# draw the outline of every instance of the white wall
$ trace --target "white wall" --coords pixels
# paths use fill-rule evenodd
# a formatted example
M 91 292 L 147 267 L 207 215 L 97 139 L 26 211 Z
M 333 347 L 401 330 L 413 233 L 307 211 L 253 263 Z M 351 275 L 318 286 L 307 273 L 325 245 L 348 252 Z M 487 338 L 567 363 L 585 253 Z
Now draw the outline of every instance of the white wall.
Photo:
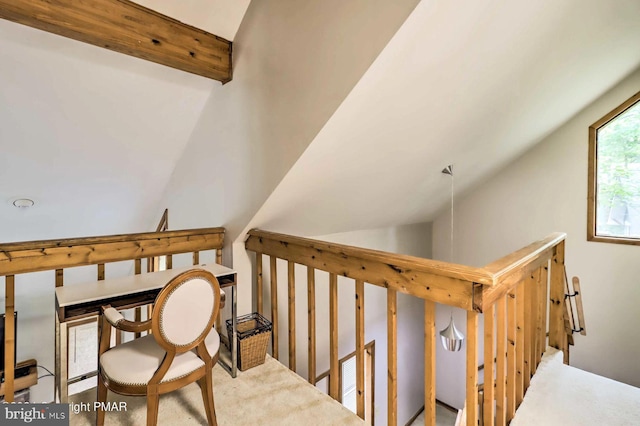
M 302 2 L 291 0 L 262 0 L 251 3 L 234 41 L 234 79 L 226 85 L 214 87 L 197 125 L 168 185 L 163 202 L 157 210 L 169 207 L 171 228 L 223 225 L 228 229 L 228 242 L 235 240 L 257 210 L 363 74 L 415 6 L 418 0 L 391 2 L 376 0 Z
M 226 240 L 229 248 L 236 239 L 233 249 L 224 250 L 224 263 L 230 265 L 232 256 L 234 268 L 238 271 L 239 313 L 248 312 L 251 303 L 250 276 L 250 262 L 244 251 L 241 232 L 271 192 L 335 110 L 413 9 L 418 0 L 387 1 L 377 0 L 302 2 L 291 0 L 259 0 L 251 3 L 234 41 L 234 79 L 226 85 L 214 87 L 187 146 L 173 173 L 157 212 L 168 206 L 170 229 L 223 226 L 228 230 Z
M 398 294 L 398 424 L 405 424 L 424 404 L 424 356 L 423 303 L 421 299 Z M 314 239 L 427 258 L 431 258 L 431 222 L 394 227 L 319 236 Z M 375 424 L 386 424 L 387 414 L 387 340 L 386 289 L 366 283 L 365 288 L 365 344 L 375 339 Z M 316 303 L 317 375 L 329 370 L 329 324 L 328 320 L 329 306 L 328 273 L 316 270 Z M 355 350 L 355 289 L 354 280 L 338 276 L 339 336 L 339 358 L 344 357 Z M 296 353 L 297 373 L 308 378 L 307 343 L 307 269 L 301 265 L 296 265 Z M 281 362 L 288 366 L 287 279 L 287 262 L 278 260 L 278 290 L 279 350 Z M 264 293 L 263 297 L 266 316 L 270 316 L 270 271 L 268 257 L 263 260 Z
M 639 306 L 640 246 L 586 242 L 588 129 L 590 125 L 638 91 L 640 84 L 640 69 L 635 72 L 551 134 L 527 153 L 456 203 L 454 259 L 457 263 L 482 266 L 554 231 L 566 232 L 566 265 L 569 276 L 580 276 L 587 329 L 587 337 L 575 335 L 576 346 L 571 348 L 571 364 L 582 369 L 640 387 L 640 364 L 637 359 L 640 353 Z M 433 253 L 436 259 L 449 259 L 449 213 L 442 213 L 434 223 Z M 447 392 L 454 402 L 461 401 L 464 388 L 448 383 Z M 449 369 L 456 369 L 457 361 L 451 359 Z M 459 320 L 462 329 L 465 322 Z
M 212 87 L 219 86 L 218 82 L 0 19 L 0 146 L 0 242 L 39 240 L 136 232 L 154 229 L 159 217 L 155 212 L 173 168 L 187 144 Z M 12 205 L 14 198 L 33 198 L 35 206 L 21 212 Z

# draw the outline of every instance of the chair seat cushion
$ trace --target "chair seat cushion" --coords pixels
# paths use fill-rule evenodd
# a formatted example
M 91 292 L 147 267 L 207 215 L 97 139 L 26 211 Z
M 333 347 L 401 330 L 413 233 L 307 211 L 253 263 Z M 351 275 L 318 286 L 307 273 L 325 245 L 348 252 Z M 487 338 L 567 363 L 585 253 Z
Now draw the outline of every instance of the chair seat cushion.
M 100 358 L 100 365 L 102 373 L 111 381 L 123 385 L 146 386 L 165 357 L 165 350 L 157 344 L 153 335 L 147 335 L 122 344 L 108 350 Z M 169 369 L 160 383 L 179 379 L 186 376 L 204 365 L 204 363 L 193 350 L 176 355 Z M 206 338 L 205 343 L 210 356 L 215 357 L 219 350 L 220 340 L 217 330 L 213 329 Z

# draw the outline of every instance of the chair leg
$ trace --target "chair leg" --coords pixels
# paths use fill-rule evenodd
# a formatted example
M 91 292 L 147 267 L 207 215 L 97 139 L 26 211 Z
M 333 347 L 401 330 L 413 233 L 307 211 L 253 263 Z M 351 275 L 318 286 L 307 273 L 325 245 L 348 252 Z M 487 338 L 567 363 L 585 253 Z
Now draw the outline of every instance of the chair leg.
M 158 415 L 159 395 L 156 391 L 156 393 L 147 393 L 147 426 L 157 426 Z
M 200 386 L 206 414 L 209 426 L 217 426 L 217 420 L 215 410 L 214 400 L 213 395 L 213 388 L 212 371 L 208 370 L 202 378 L 197 381 Z
M 97 388 L 97 401 L 101 403 L 96 412 L 96 426 L 103 426 L 105 419 L 105 412 L 102 408 L 107 398 L 107 388 L 100 375 L 98 375 L 97 380 L 98 383 Z

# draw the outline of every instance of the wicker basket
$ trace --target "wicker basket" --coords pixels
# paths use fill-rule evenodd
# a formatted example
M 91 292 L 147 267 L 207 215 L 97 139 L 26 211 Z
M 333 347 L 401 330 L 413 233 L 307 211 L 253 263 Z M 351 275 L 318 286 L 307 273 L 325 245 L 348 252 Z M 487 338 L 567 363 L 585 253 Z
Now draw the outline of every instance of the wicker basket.
M 254 312 L 237 318 L 237 328 L 238 340 L 237 344 L 238 362 L 239 369 L 243 371 L 264 363 L 266 355 L 268 343 L 271 336 L 272 325 L 270 321 L 258 313 Z M 232 321 L 230 318 L 226 323 L 229 345 L 231 345 L 232 339 Z

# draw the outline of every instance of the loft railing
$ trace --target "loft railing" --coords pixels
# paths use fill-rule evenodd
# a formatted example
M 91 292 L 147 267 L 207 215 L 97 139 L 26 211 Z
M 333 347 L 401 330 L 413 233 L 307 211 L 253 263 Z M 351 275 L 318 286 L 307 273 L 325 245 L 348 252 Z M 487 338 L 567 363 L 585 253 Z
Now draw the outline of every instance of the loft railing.
M 221 264 L 225 229 L 219 227 L 199 229 L 155 232 L 107 236 L 0 244 L 0 277 L 5 276 L 5 363 L 4 367 L 5 379 L 5 400 L 12 403 L 14 396 L 14 365 L 15 327 L 13 314 L 15 309 L 15 286 L 19 281 L 21 275 L 33 272 L 52 271 L 51 280 L 55 287 L 64 285 L 64 269 L 69 268 L 96 264 L 98 281 L 105 279 L 105 265 L 112 262 L 133 261 L 135 274 L 140 274 L 142 270 L 142 260 L 147 259 L 148 266 L 153 264 L 155 257 L 167 256 L 167 269 L 172 269 L 172 255 L 184 253 L 193 253 L 194 265 L 199 263 L 199 251 L 216 250 L 216 263 Z
M 168 216 L 168 209 L 165 209 L 156 228 L 156 233 L 168 231 L 169 227 Z M 160 256 L 156 256 L 147 260 L 147 272 L 152 272 L 160 270 Z M 138 322 L 142 321 L 142 307 L 136 307 L 134 320 Z M 123 334 L 121 330 L 114 328 L 116 339 L 116 345 L 120 345 Z M 170 256 L 165 257 L 165 265 L 166 269 L 172 269 L 172 257 Z M 147 305 L 147 318 L 151 318 L 153 305 Z M 193 258 L 194 265 L 199 263 L 199 256 L 198 252 L 193 252 L 194 260 Z M 135 339 L 141 337 L 142 332 L 134 332 Z M 141 266 L 136 263 L 136 267 Z M 140 272 L 136 272 L 138 275 Z
M 287 260 L 287 276 L 288 360 L 290 370 L 296 371 L 296 351 L 295 292 L 302 290 L 307 292 L 308 366 L 309 383 L 315 384 L 316 370 L 316 334 L 315 269 L 328 272 L 330 349 L 329 396 L 339 399 L 338 362 L 338 275 L 354 279 L 357 414 L 364 419 L 364 285 L 371 285 L 387 288 L 387 293 L 388 425 L 397 425 L 397 371 L 398 351 L 397 324 L 397 292 L 424 299 L 425 425 L 435 425 L 436 374 L 435 365 L 436 333 L 435 322 L 435 303 L 464 308 L 467 312 L 466 368 L 466 424 L 504 425 L 512 419 L 545 349 L 549 330 L 548 345 L 568 352 L 568 343 L 563 324 L 564 294 L 564 233 L 553 234 L 482 268 L 478 268 L 354 247 L 258 230 L 250 230 L 245 249 L 256 253 L 257 311 L 263 312 L 263 256 L 268 256 L 270 279 L 271 318 L 273 324 L 272 355 L 279 359 L 277 259 Z M 484 339 L 484 359 L 497 361 L 486 363 L 484 377 L 483 419 L 479 419 L 478 392 L 478 339 Z M 295 264 L 307 266 L 307 289 L 296 289 Z M 479 330 L 479 316 L 484 313 L 484 328 Z

